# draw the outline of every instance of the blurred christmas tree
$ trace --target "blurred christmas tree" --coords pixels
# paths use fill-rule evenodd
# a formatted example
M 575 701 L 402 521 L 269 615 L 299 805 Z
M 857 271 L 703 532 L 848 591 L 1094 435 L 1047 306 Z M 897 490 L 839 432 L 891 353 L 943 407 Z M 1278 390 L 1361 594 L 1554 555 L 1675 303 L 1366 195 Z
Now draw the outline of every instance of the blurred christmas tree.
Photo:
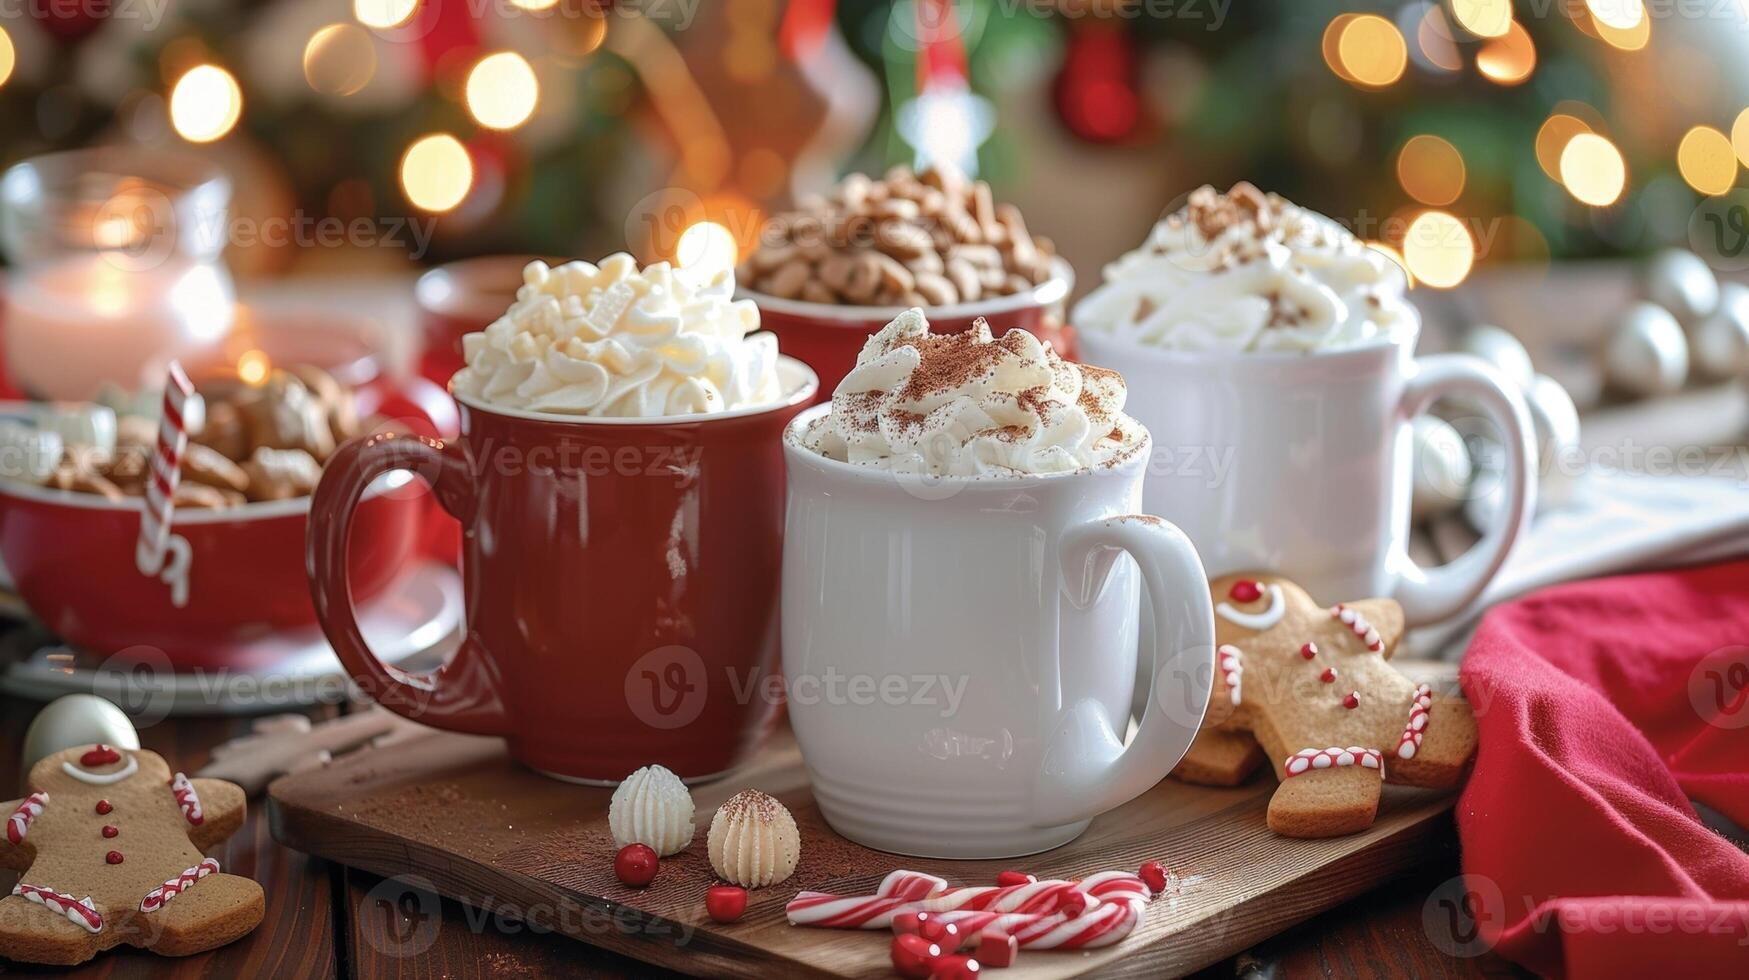
M 673 254 L 680 235 L 706 219 L 725 225 L 744 248 L 763 210 L 824 185 L 846 167 L 949 160 L 1018 194 L 1062 200 L 1067 213 L 1099 194 L 1141 220 L 1200 183 L 1248 179 L 1350 222 L 1362 236 L 1401 248 L 1414 220 L 1460 228 L 1461 239 L 1407 262 L 1432 285 L 1461 281 L 1473 261 L 1536 260 L 1628 252 L 1683 237 L 1697 201 L 1732 191 L 1749 156 L 1749 39 L 1740 5 L 1709 5 L 1705 16 L 1666 16 L 1636 0 L 1414 0 L 1394 4 L 1327 0 L 645 0 L 204 0 L 165 7 L 94 0 L 67 5 L 32 0 L 0 18 L 0 162 L 105 138 L 204 150 L 240 172 L 238 210 L 246 215 L 439 216 L 436 255 L 506 250 L 574 254 L 631 246 L 647 255 Z M 1087 248 L 1095 262 L 1136 239 L 1128 226 Z

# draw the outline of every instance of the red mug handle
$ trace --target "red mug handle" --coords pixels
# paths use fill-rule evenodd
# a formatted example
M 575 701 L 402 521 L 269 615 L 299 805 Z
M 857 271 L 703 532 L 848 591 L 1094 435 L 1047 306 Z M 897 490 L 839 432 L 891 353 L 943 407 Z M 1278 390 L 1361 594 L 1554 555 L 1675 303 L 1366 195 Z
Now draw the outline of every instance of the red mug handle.
M 313 496 L 306 547 L 307 566 L 317 618 L 344 667 L 366 695 L 393 712 L 430 726 L 471 734 L 506 735 L 510 727 L 499 693 L 501 686 L 493 663 L 483 654 L 470 633 L 446 664 L 429 674 L 413 674 L 382 662 L 372 651 L 359 626 L 352 598 L 347 555 L 353 516 L 368 487 L 379 475 L 407 469 L 427 479 L 442 507 L 466 526 L 473 519 L 474 497 L 467 464 L 457 443 L 402 433 L 379 433 L 347 442 L 330 459 Z

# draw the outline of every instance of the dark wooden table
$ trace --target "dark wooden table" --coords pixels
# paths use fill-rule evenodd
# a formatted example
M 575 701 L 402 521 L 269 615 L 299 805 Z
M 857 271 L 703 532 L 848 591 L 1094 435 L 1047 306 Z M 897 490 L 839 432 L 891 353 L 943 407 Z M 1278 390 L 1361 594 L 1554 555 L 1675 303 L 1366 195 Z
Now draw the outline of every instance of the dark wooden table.
M 257 932 L 223 949 L 176 961 L 123 947 L 74 970 L 37 968 L 0 959 L 0 977 L 273 977 L 279 980 L 307 977 L 503 978 L 508 977 L 647 977 L 673 975 L 518 922 L 508 915 L 474 909 L 284 848 L 273 840 L 258 801 L 254 801 L 243 829 L 216 855 L 226 871 L 256 878 L 267 893 L 267 915 Z M 1205 977 L 1392 976 L 1459 977 L 1511 975 L 1512 967 L 1492 955 L 1461 959 L 1446 955 L 1453 938 L 1426 927 L 1424 921 L 1446 922 L 1439 887 L 1456 874 L 1455 837 L 1450 851 L 1436 866 L 1303 924 L 1241 956 L 1203 971 Z M 206 762 L 211 746 L 247 732 L 248 719 L 184 718 L 163 721 L 140 732 L 142 745 L 191 772 Z M 40 705 L 0 695 L 0 799 L 17 796 L 20 751 L 25 730 Z M 0 889 L 10 891 L 14 875 L 0 871 Z M 315 717 L 331 716 L 335 708 L 316 710 Z M 1426 916 L 1431 899 L 1436 914 Z

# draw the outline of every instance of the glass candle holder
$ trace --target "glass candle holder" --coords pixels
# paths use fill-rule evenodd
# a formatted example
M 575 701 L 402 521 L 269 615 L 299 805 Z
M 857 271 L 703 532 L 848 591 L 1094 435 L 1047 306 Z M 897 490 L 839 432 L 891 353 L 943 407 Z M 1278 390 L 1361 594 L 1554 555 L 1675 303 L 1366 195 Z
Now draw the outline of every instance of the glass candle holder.
M 235 287 L 221 257 L 226 241 L 231 182 L 219 170 L 197 160 L 159 151 L 106 147 L 40 156 L 16 164 L 0 178 L 0 247 L 13 267 L 8 274 L 4 318 L 4 358 L 11 383 L 31 397 L 58 400 L 89 400 L 108 381 L 130 391 L 162 383 L 146 373 L 170 357 L 197 357 L 224 340 L 235 318 Z

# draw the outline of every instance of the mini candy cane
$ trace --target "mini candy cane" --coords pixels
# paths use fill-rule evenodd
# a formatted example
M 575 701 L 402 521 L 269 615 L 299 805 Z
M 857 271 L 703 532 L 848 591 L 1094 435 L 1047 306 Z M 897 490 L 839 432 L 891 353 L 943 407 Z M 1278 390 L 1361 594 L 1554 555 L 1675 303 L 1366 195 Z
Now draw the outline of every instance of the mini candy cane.
M 938 889 L 920 898 L 907 898 L 892 888 L 887 895 L 846 897 L 817 892 L 801 892 L 785 907 L 790 924 L 838 928 L 886 929 L 897 914 L 913 912 L 947 913 L 960 912 L 1016 913 L 1047 917 L 1056 913 L 1071 896 L 1089 896 L 1091 909 L 1103 902 L 1145 901 L 1152 895 L 1137 874 L 1115 871 L 1097 874 L 1081 881 L 1046 880 L 1008 886 L 980 886 Z M 930 878 L 910 872 L 895 872 L 887 881 L 899 876 Z
M 187 446 L 189 432 L 199 430 L 204 417 L 203 404 L 187 375 L 179 363 L 173 360 L 169 366 L 162 407 L 158 439 L 146 488 L 145 499 L 136 551 L 136 566 L 143 575 L 156 576 L 164 569 L 166 555 L 170 545 L 170 525 L 173 509 L 173 497 L 180 478 L 180 463 Z
M 33 821 L 42 814 L 45 806 L 49 801 L 47 792 L 35 792 L 24 798 L 7 820 L 6 829 L 8 842 L 19 845 L 25 837 Z

